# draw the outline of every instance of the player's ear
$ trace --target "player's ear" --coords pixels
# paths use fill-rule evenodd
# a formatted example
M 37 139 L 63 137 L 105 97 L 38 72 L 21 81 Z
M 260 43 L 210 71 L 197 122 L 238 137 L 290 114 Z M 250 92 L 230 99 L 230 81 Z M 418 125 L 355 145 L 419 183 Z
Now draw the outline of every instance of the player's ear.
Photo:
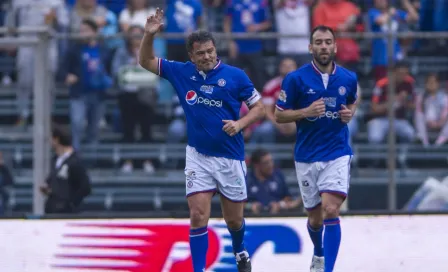
M 193 55 L 191 52 L 188 52 L 189 57 L 192 62 L 193 62 L 193 57 L 192 59 Z
M 335 41 L 335 46 L 334 51 L 335 55 L 337 52 L 337 43 Z
M 312 50 L 312 44 L 309 44 L 308 48 L 309 46 L 308 50 L 309 48 L 309 53 L 312 54 L 313 53 Z

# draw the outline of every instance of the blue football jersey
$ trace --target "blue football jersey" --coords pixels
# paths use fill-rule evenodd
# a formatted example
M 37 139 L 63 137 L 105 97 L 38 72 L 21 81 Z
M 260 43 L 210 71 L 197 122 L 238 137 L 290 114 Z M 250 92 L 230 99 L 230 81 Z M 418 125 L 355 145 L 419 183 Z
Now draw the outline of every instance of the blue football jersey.
M 277 104 L 278 110 L 296 110 L 305 108 L 309 106 L 318 99 L 323 98 L 326 106 L 325 114 L 318 117 L 306 118 L 296 122 L 297 129 L 294 161 L 308 163 L 319 161 L 330 161 L 345 155 L 351 155 L 352 151 L 349 144 L 349 133 L 347 125 L 341 121 L 338 111 L 341 110 L 341 105 L 349 105 L 355 103 L 357 96 L 357 77 L 355 73 L 335 64 L 332 74 L 323 74 L 312 62 L 287 75 L 282 83 L 282 87 Z
M 223 131 L 224 124 L 223 120 L 238 120 L 240 116 L 240 110 L 243 101 L 249 106 L 257 102 L 261 97 L 244 71 L 238 68 L 223 63 L 219 61 L 212 71 L 206 73 L 197 70 L 195 65 L 190 62 L 184 63 L 159 59 L 159 75 L 171 82 L 178 96 L 186 117 L 187 123 L 187 131 L 188 145 L 195 148 L 200 153 L 211 156 L 221 157 L 238 160 L 244 160 L 244 141 L 242 131 L 236 135 L 232 137 Z

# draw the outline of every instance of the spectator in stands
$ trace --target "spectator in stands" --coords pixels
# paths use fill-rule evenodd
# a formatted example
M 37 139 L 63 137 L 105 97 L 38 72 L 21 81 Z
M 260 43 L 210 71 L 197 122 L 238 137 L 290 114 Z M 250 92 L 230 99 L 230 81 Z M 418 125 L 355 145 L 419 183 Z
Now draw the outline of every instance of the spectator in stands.
M 140 47 L 141 39 L 144 33 L 144 28 L 139 25 L 129 27 L 127 33 L 129 36 L 126 42 L 126 46 L 118 49 L 114 56 L 112 68 L 113 75 L 118 83 L 119 88 L 121 92 L 118 99 L 120 108 L 123 133 L 123 142 L 127 143 L 131 143 L 135 142 L 135 129 L 138 125 L 140 129 L 141 141 L 145 143 L 151 142 L 151 123 L 154 116 L 157 99 L 157 88 L 159 84 L 159 77 L 153 74 L 150 74 L 138 64 L 138 52 Z M 149 160 L 144 163 L 144 170 L 150 173 L 154 172 L 154 167 Z M 131 161 L 127 161 L 123 166 L 122 170 L 130 173 L 133 169 L 133 165 Z
M 14 184 L 14 180 L 9 169 L 5 164 L 3 156 L 3 155 L 0 151 L 0 216 L 4 214 L 5 214 L 6 210 L 7 212 L 9 200 L 11 188 Z
M 177 95 L 172 97 L 173 105 L 173 113 L 172 111 L 173 118 L 168 127 L 166 139 L 166 144 L 175 144 L 180 143 L 186 139 L 186 120 L 184 112 L 180 104 L 179 99 Z M 173 159 L 168 158 L 168 159 L 164 166 L 166 168 L 171 168 L 176 169 L 179 163 L 179 160 Z
M 402 1 L 407 11 L 397 9 L 394 7 L 389 5 L 388 0 L 375 0 L 375 8 L 370 9 L 368 13 L 370 29 L 373 32 L 380 32 L 387 33 L 391 24 L 391 31 L 397 32 L 406 29 L 407 24 L 409 23 L 418 21 L 419 17 L 415 9 L 409 1 L 410 0 L 404 0 Z M 383 38 L 378 38 L 372 40 L 372 62 L 374 75 L 376 80 L 379 80 L 387 75 L 388 52 L 387 47 L 387 39 Z M 394 56 L 395 60 L 402 60 L 404 56 L 403 52 L 398 40 L 396 40 L 394 46 Z M 388 20 L 392 20 L 390 24 Z
M 425 147 L 429 146 L 428 130 L 439 133 L 434 145 L 439 146 L 445 144 L 448 139 L 448 96 L 445 90 L 440 89 L 439 80 L 437 74 L 431 74 L 426 77 L 425 91 L 417 96 L 416 105 L 416 112 L 415 119 L 417 132 L 417 136 L 422 142 Z
M 184 112 L 180 104 L 178 96 L 174 96 L 173 99 L 173 121 L 170 123 L 167 134 L 167 143 L 179 143 L 185 140 L 186 134 L 186 121 Z
M 88 19 L 93 20 L 96 24 L 98 28 L 98 33 L 104 35 L 112 35 L 118 33 L 118 22 L 117 17 L 114 13 L 103 6 L 98 4 L 96 0 L 77 0 L 75 5 L 70 15 L 70 20 L 71 32 L 78 33 L 83 20 Z M 107 39 L 105 43 L 109 49 L 114 49 L 122 45 L 121 39 Z
M 263 149 L 257 149 L 252 153 L 251 160 L 252 169 L 250 171 L 247 176 L 248 200 L 248 205 L 253 214 L 258 214 L 266 209 L 272 214 L 276 214 L 281 210 L 287 210 L 297 208 L 301 203 L 301 199 L 293 199 L 290 193 L 283 173 L 278 169 L 274 169 L 274 162 L 270 153 Z
M 85 122 L 87 118 L 87 140 L 90 144 L 98 142 L 99 124 L 102 117 L 104 115 L 106 90 L 111 87 L 112 81 L 105 68 L 105 64 L 108 60 L 109 56 L 109 51 L 98 43 L 96 36 L 98 32 L 98 27 L 95 21 L 86 18 L 82 23 L 80 29 L 80 33 L 84 38 L 80 43 L 73 45 L 67 56 L 68 73 L 66 77 L 66 83 L 69 87 L 70 99 L 70 116 L 72 128 L 73 145 L 75 149 L 79 150 Z
M 83 199 L 91 193 L 91 188 L 90 179 L 86 169 L 82 164 L 77 154 L 71 145 L 71 138 L 69 133 L 60 127 L 56 127 L 52 129 L 52 136 L 51 143 L 56 155 L 53 161 L 54 164 L 44 185 L 40 187 L 41 192 L 47 197 L 45 205 L 45 214 L 56 213 L 74 213 L 78 211 Z
M 12 27 L 25 27 L 48 26 L 57 31 L 68 26 L 67 11 L 65 4 L 63 0 L 43 0 L 39 1 L 31 0 L 16 0 L 12 2 L 12 6 L 7 19 L 7 26 Z M 34 62 L 35 48 L 27 46 L 19 46 L 16 59 L 17 63 L 18 88 L 17 99 L 18 111 L 20 115 L 18 119 L 17 125 L 25 125 L 30 115 L 30 97 L 33 89 L 34 73 Z M 57 69 L 58 61 L 58 53 L 57 40 L 52 40 L 49 45 L 49 52 L 48 67 L 43 67 L 51 77 L 51 81 L 49 85 L 49 91 L 53 91 L 53 80 Z
M 316 0 L 276 0 L 274 4 L 275 8 L 276 29 L 279 34 L 284 35 L 304 35 L 300 38 L 278 38 L 277 51 L 283 57 L 290 57 L 294 59 L 299 67 L 310 61 L 312 59 L 309 53 L 308 44 L 309 46 L 310 22 L 310 7 Z
M 155 14 L 155 9 L 149 7 L 149 2 L 146 0 L 129 0 L 126 9 L 120 12 L 119 18 L 120 30 L 127 33 L 130 26 L 140 26 L 144 28 L 147 19 L 151 14 Z
M 397 136 L 404 142 L 412 142 L 415 138 L 415 132 L 410 120 L 413 117 L 415 108 L 414 79 L 409 74 L 408 66 L 402 62 L 396 64 L 394 75 L 396 82 L 396 95 L 394 102 L 395 115 L 396 119 L 394 124 Z M 387 116 L 388 112 L 388 91 L 389 79 L 386 77 L 377 82 L 373 92 L 371 111 L 372 111 L 372 119 L 368 123 L 368 139 L 370 143 L 380 143 L 384 141 L 389 129 L 389 120 Z
M 222 23 L 224 13 L 225 5 L 226 0 L 205 0 L 206 7 L 207 19 L 207 23 L 208 31 L 217 32 L 222 32 Z
M 320 25 L 325 25 L 330 27 L 337 33 L 342 33 L 354 31 L 356 26 L 358 17 L 360 14 L 359 8 L 351 2 L 346 0 L 323 0 L 318 3 L 313 12 L 313 28 L 314 28 Z M 347 38 L 338 38 L 337 41 L 338 48 L 336 57 L 339 63 L 343 64 L 345 66 L 353 66 L 360 60 L 360 50 L 358 44 L 353 39 Z
M 167 2 L 166 15 L 166 19 L 165 32 L 169 33 L 188 34 L 198 29 L 202 23 L 202 18 L 203 8 L 200 0 L 171 0 Z M 170 60 L 185 62 L 190 60 L 187 52 L 185 49 L 185 38 L 177 38 L 175 39 L 167 39 L 167 58 Z
M 126 7 L 126 4 L 127 0 L 98 0 L 97 3 L 104 6 L 108 9 L 112 11 L 117 15 Z M 66 0 L 67 4 L 72 8 L 77 0 Z
M 349 130 L 349 142 L 351 146 L 353 143 L 353 137 L 358 133 L 359 127 L 359 121 L 363 118 L 363 114 L 361 109 L 359 109 L 360 105 L 362 105 L 362 91 L 360 86 L 358 83 L 357 98 L 356 102 L 358 106 L 358 108 L 353 117 L 347 125 Z
M 267 82 L 262 91 L 262 101 L 266 108 L 266 118 L 262 122 L 248 128 L 244 132 L 247 139 L 250 135 L 250 142 L 255 143 L 274 143 L 277 135 L 286 136 L 286 137 L 295 135 L 296 129 L 295 123 L 280 124 L 275 121 L 274 112 L 276 103 L 280 92 L 283 79 L 287 74 L 297 69 L 297 66 L 294 60 L 290 58 L 284 58 L 279 65 L 279 75 Z
M 232 0 L 227 3 L 226 16 L 224 22 L 224 32 L 229 33 L 253 33 L 266 31 L 271 28 L 272 23 L 267 1 L 261 0 Z M 256 39 L 249 40 L 231 40 L 229 44 L 229 56 L 234 65 L 247 69 L 256 89 L 261 90 L 264 83 L 264 66 L 262 53 L 263 49 L 263 41 Z
M 9 45 L 11 46 L 2 45 L 0 48 L 0 60 L 2 64 L 2 68 L 0 71 L 0 80 L 2 85 L 5 86 L 11 85 L 15 76 L 15 69 L 14 65 L 15 61 L 16 47 Z M 5 27 L 6 23 L 7 16 L 10 10 L 10 5 L 9 1 L 3 0 L 0 3 L 0 26 Z M 5 35 L 1 35 L 2 37 Z

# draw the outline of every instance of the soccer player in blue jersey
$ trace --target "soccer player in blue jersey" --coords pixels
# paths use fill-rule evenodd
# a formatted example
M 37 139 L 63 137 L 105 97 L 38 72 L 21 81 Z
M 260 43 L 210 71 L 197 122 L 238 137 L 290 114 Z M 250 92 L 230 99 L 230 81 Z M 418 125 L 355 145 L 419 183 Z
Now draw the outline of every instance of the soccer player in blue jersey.
M 153 42 L 154 36 L 163 26 L 163 11 L 157 8 L 156 14 L 148 17 L 139 54 L 139 62 L 142 67 L 170 81 L 175 89 L 186 116 L 188 143 L 186 150 L 186 190 L 188 203 L 190 210 L 190 247 L 194 272 L 205 272 L 208 241 L 207 226 L 210 214 L 211 200 L 215 193 L 220 192 L 223 216 L 227 224 L 232 240 L 233 250 L 239 272 L 251 272 L 251 262 L 244 245 L 245 222 L 243 216 L 244 202 L 248 198 L 245 180 L 247 170 L 244 160 L 244 145 L 242 129 L 263 117 L 265 112 L 260 96 L 247 76 L 242 70 L 225 64 L 218 59 L 214 39 L 210 33 L 203 31 L 194 32 L 187 38 L 187 49 L 191 62 L 184 63 L 157 58 L 154 54 Z M 240 120 L 239 114 L 242 102 L 246 103 L 251 111 Z
M 283 81 L 275 113 L 276 121 L 280 123 L 296 122 L 297 132 L 295 151 L 295 162 L 296 172 L 304 205 L 308 212 L 308 231 L 314 246 L 314 254 L 311 266 L 311 272 L 332 272 L 336 261 L 341 239 L 341 230 L 339 216 L 340 207 L 348 193 L 352 152 L 349 143 L 349 133 L 347 125 L 356 111 L 357 87 L 357 74 L 335 64 L 333 60 L 337 51 L 334 32 L 331 28 L 324 26 L 318 26 L 311 32 L 309 50 L 313 57 L 312 62 L 287 75 Z M 322 239 L 323 227 L 325 231 Z

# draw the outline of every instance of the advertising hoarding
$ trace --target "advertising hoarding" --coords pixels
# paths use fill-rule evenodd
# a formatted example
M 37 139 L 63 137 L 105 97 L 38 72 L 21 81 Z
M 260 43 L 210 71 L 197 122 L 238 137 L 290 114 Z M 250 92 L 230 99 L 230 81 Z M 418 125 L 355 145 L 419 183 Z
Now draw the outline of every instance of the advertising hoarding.
M 0 220 L 0 227 L 0 270 L 6 272 L 88 271 L 143 272 L 192 272 L 188 241 L 189 231 L 188 219 L 87 219 L 85 220 Z M 349 216 L 341 218 L 342 234 L 342 241 L 335 272 L 363 272 L 430 271 L 448 271 L 448 259 L 443 249 L 448 242 L 448 215 L 421 215 L 409 216 L 398 215 L 394 216 Z M 253 272 L 287 272 L 308 271 L 313 251 L 313 246 L 308 236 L 305 218 L 249 218 L 246 222 L 246 245 L 253 263 Z M 220 272 L 236 272 L 230 237 L 223 220 L 212 219 L 209 224 L 209 249 L 207 259 L 207 271 Z

